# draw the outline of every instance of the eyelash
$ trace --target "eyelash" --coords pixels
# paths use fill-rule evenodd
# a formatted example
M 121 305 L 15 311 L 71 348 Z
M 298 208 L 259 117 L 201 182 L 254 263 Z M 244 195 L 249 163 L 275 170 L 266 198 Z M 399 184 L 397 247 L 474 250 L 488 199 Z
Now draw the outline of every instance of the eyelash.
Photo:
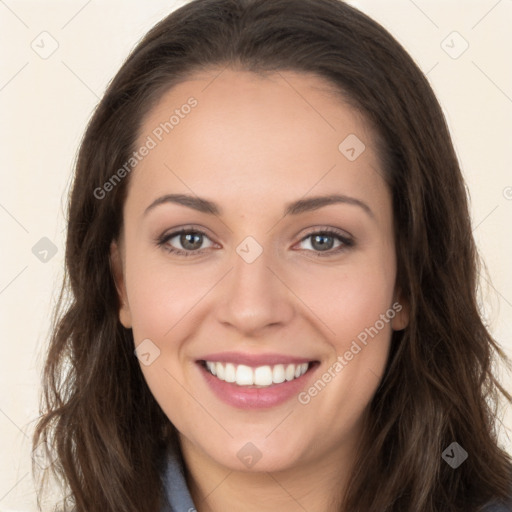
M 330 228 L 323 228 L 323 229 L 311 232 L 304 236 L 299 242 L 303 242 L 307 239 L 315 235 L 327 235 L 335 238 L 342 242 L 342 245 L 335 249 L 331 249 L 326 251 L 317 251 L 306 249 L 307 251 L 315 253 L 315 257 L 327 257 L 336 255 L 354 246 L 354 240 L 336 229 Z M 167 245 L 170 239 L 182 234 L 192 234 L 201 235 L 209 238 L 205 232 L 198 229 L 184 228 L 169 234 L 165 234 L 157 238 L 156 242 L 157 246 L 162 248 L 168 252 L 178 256 L 183 256 L 187 257 L 202 254 L 207 250 L 188 250 L 188 251 L 172 248 Z

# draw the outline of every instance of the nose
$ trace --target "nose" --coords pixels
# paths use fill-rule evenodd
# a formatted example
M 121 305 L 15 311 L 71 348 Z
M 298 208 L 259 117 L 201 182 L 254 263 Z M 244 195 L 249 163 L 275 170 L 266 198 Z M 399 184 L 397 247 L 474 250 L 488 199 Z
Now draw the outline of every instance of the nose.
M 279 268 L 269 251 L 264 250 L 252 263 L 250 258 L 246 258 L 243 252 L 235 254 L 233 258 L 233 268 L 226 277 L 225 281 L 219 292 L 219 298 L 217 302 L 217 317 L 220 322 L 237 330 L 247 336 L 257 337 L 259 333 L 271 327 L 286 325 L 292 318 L 294 314 L 293 294 L 285 279 L 280 275 Z

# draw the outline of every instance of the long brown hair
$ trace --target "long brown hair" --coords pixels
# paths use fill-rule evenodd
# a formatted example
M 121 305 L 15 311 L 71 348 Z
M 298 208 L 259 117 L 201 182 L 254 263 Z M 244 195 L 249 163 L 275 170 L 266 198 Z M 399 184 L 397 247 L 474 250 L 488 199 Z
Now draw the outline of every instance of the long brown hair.
M 392 192 L 397 256 L 397 283 L 411 312 L 408 328 L 393 333 L 387 369 L 369 408 L 364 439 L 344 502 L 347 512 L 422 512 L 474 510 L 492 498 L 506 500 L 512 483 L 512 460 L 499 446 L 495 415 L 501 398 L 512 399 L 493 374 L 493 364 L 498 355 L 509 365 L 505 355 L 484 325 L 476 299 L 479 264 L 471 227 L 466 190 L 443 113 L 424 75 L 403 48 L 382 26 L 340 0 L 194 0 L 163 19 L 138 44 L 108 87 L 89 124 L 80 147 L 69 205 L 65 275 L 45 364 L 41 416 L 34 435 L 34 446 L 45 446 L 55 460 L 48 470 L 62 485 L 78 512 L 155 512 L 161 507 L 163 492 L 160 477 L 167 445 L 177 442 L 176 431 L 151 394 L 136 360 L 132 334 L 118 320 L 119 300 L 109 264 L 110 242 L 118 237 L 122 224 L 122 212 L 129 176 L 117 183 L 102 199 L 94 192 L 131 158 L 143 117 L 166 91 L 199 70 L 228 67 L 260 73 L 286 70 L 313 73 L 328 82 L 375 128 L 382 171 Z M 455 440 L 470 456 L 455 470 L 442 459 L 442 452 Z

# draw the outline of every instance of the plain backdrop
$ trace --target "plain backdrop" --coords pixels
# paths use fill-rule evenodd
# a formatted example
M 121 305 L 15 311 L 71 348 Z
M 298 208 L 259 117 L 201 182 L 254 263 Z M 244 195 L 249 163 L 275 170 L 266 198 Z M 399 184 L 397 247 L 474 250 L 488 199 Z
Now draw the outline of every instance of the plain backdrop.
M 105 88 L 137 41 L 158 21 L 186 1 L 108 1 L 92 0 L 32 1 L 0 0 L 0 24 L 1 44 L 0 67 L 1 150 L 0 218 L 1 240 L 0 285 L 0 511 L 36 511 L 35 494 L 30 467 L 31 455 L 30 439 L 38 412 L 42 355 L 47 340 L 50 315 L 62 274 L 66 199 L 75 155 L 87 122 Z M 363 0 L 350 2 L 386 27 L 408 51 L 427 76 L 446 114 L 458 156 L 470 191 L 474 235 L 489 270 L 482 278 L 482 306 L 493 334 L 508 354 L 512 356 L 512 162 L 511 151 L 512 103 L 512 69 L 510 65 L 512 0 Z M 511 408 L 503 408 L 500 442 L 512 454 L 510 431 L 512 420 Z M 512 387 L 510 377 L 501 366 L 499 374 L 509 392 Z

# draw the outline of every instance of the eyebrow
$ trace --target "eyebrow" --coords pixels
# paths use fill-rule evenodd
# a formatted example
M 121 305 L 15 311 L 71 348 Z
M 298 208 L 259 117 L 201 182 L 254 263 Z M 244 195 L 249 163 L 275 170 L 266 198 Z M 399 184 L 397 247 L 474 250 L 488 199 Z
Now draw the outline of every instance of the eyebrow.
M 374 214 L 368 205 L 359 199 L 344 195 L 334 194 L 333 195 L 317 196 L 299 200 L 286 204 L 284 212 L 284 216 L 289 215 L 297 215 L 333 204 L 340 203 L 358 206 L 364 210 L 370 217 L 375 218 Z M 215 215 L 222 215 L 222 209 L 215 203 L 207 199 L 185 194 L 168 194 L 158 198 L 149 205 L 144 211 L 144 215 L 156 207 L 163 204 L 170 203 L 182 205 L 200 212 Z

